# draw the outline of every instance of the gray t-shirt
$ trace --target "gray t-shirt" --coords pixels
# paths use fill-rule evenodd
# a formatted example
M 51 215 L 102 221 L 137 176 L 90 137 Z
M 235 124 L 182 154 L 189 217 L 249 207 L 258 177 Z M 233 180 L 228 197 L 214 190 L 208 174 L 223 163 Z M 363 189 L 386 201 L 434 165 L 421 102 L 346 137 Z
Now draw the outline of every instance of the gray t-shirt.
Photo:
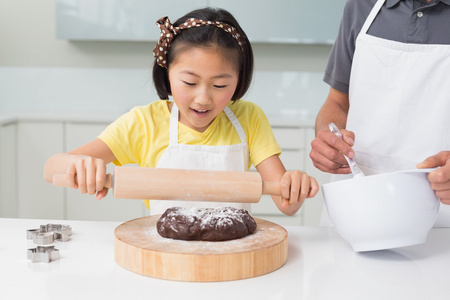
M 428 4 L 426 0 L 386 0 L 382 8 L 369 29 L 367 34 L 386 39 L 404 43 L 427 44 L 450 44 L 450 0 L 431 0 Z M 350 74 L 356 39 L 365 21 L 377 0 L 348 0 L 345 6 L 342 20 L 337 38 L 332 50 L 325 72 L 324 81 L 334 88 L 348 94 L 349 86 Z

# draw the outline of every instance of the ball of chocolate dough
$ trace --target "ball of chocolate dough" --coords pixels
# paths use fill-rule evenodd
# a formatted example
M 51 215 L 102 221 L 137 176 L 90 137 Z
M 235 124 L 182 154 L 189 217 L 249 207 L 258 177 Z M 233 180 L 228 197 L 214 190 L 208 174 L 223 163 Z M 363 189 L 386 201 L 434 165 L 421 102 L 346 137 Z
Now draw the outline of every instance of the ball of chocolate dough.
M 244 209 L 239 209 L 231 207 L 203 208 L 188 207 L 190 208 L 174 207 L 166 210 L 161 216 L 156 225 L 158 232 L 162 237 L 183 240 L 214 241 L 223 241 L 241 238 L 253 233 L 256 229 L 257 225 L 252 216 Z

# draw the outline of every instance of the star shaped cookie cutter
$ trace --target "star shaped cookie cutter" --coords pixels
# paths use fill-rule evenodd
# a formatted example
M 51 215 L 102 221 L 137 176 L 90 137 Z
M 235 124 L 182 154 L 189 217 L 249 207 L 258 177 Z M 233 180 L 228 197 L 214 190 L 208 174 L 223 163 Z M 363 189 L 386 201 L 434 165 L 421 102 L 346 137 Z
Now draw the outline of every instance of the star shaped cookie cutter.
M 27 258 L 32 260 L 30 261 L 34 262 L 44 262 L 48 263 L 51 261 L 59 259 L 59 250 L 55 248 L 55 246 L 38 246 L 35 248 L 28 249 L 27 254 Z
M 41 225 L 39 229 L 33 229 L 27 230 L 27 239 L 32 239 L 34 244 L 45 245 L 50 244 L 55 241 L 59 241 L 64 242 L 69 241 L 70 237 L 72 234 L 72 230 L 71 226 L 67 225 L 55 224 L 49 224 L 45 225 Z

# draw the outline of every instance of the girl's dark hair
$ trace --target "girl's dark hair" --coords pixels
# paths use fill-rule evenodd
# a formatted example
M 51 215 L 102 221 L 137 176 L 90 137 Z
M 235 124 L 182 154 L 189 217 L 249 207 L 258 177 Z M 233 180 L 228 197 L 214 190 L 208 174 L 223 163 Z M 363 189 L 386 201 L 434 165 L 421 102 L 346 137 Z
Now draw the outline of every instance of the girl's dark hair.
M 204 47 L 215 46 L 222 51 L 224 55 L 232 55 L 237 56 L 239 72 L 238 83 L 234 94 L 231 100 L 235 101 L 241 98 L 247 91 L 251 83 L 253 71 L 253 52 L 249 41 L 246 35 L 234 17 L 227 10 L 212 8 L 206 8 L 193 11 L 180 18 L 172 24 L 178 26 L 190 18 L 195 18 L 207 21 L 217 21 L 225 23 L 235 27 L 241 36 L 243 41 L 242 50 L 237 41 L 233 38 L 231 34 L 215 26 L 206 26 L 184 29 L 173 41 L 169 49 L 167 59 L 169 68 L 178 53 L 180 49 L 186 46 L 191 47 Z M 171 93 L 171 89 L 167 69 L 158 65 L 155 58 L 153 69 L 153 80 L 158 96 L 162 99 L 168 100 Z

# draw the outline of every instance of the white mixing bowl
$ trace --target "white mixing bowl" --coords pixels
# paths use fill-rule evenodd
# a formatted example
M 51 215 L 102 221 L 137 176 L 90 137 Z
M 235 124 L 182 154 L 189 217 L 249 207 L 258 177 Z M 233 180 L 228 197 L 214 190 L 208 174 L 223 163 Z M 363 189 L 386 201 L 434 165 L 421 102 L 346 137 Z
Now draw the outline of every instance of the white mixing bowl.
M 440 202 L 431 188 L 426 174 L 432 170 L 424 169 L 374 175 L 332 182 L 321 186 L 328 213 L 333 225 L 342 238 L 349 242 L 353 249 L 359 252 L 394 248 L 424 243 L 430 230 L 434 224 L 438 213 Z

